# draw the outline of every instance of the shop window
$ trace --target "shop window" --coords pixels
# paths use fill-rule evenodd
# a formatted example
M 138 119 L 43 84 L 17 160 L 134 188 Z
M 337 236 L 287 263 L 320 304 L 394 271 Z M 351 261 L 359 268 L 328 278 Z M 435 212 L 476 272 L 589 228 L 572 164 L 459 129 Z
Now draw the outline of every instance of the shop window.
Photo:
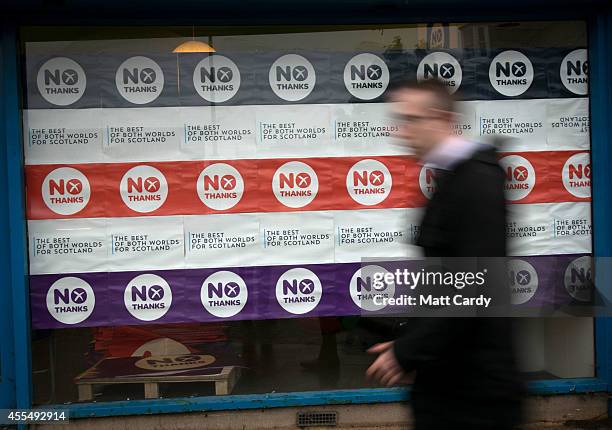
M 591 253 L 590 150 L 586 41 L 584 22 L 514 22 L 343 27 L 30 27 L 22 29 L 24 96 L 23 125 L 29 248 L 34 397 L 37 404 L 83 401 L 367 388 L 364 372 L 371 362 L 366 348 L 393 335 L 391 322 L 369 318 L 356 297 L 365 284 L 354 285 L 363 258 L 406 258 L 415 254 L 414 240 L 423 206 L 433 190 L 427 175 L 393 136 L 394 125 L 386 110 L 389 87 L 403 79 L 438 77 L 457 93 L 462 113 L 455 133 L 476 140 L 505 137 L 499 161 L 507 171 L 512 295 L 515 304 L 540 302 L 551 289 L 562 289 L 569 299 L 583 301 Z M 533 379 L 594 376 L 593 319 L 522 319 L 517 336 L 523 371 Z M 347 173 L 381 171 L 387 183 L 362 182 L 364 193 L 347 188 Z

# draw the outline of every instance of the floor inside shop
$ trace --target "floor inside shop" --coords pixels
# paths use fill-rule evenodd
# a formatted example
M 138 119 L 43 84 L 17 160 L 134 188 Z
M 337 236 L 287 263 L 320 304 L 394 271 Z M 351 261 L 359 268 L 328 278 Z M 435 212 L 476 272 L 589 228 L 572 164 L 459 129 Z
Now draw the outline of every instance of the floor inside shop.
M 241 374 L 231 394 L 253 394 L 365 388 L 376 386 L 365 379 L 365 372 L 374 358 L 366 352 L 367 348 L 377 342 L 386 340 L 382 334 L 390 332 L 395 324 L 386 320 L 382 322 L 351 317 L 343 318 L 319 318 L 237 322 L 223 324 L 223 341 L 219 341 L 189 345 L 189 350 L 195 354 L 213 354 L 226 363 L 240 367 Z M 78 392 L 74 378 L 106 357 L 121 355 L 121 351 L 129 351 L 134 348 L 127 335 L 119 335 L 103 340 L 94 329 L 82 328 L 33 332 L 33 373 L 34 401 L 36 405 L 78 402 Z M 95 401 L 108 401 L 144 398 L 143 384 L 123 384 L 95 385 L 93 394 Z M 159 396 L 165 398 L 215 395 L 214 383 L 207 382 L 160 383 Z M 188 338 L 198 336 L 207 329 L 207 324 L 195 327 L 189 326 Z M 528 379 L 550 379 L 555 377 L 549 373 L 538 371 L 526 375 Z M 105 341 L 108 345 L 101 354 L 99 345 Z
M 376 342 L 377 335 L 343 327 L 339 318 L 328 321 L 329 329 L 324 326 L 315 318 L 227 323 L 227 341 L 199 345 L 197 353 L 206 353 L 208 348 L 223 349 L 241 369 L 241 375 L 232 394 L 243 394 L 361 388 L 371 386 L 363 376 L 373 357 L 365 352 L 368 346 Z M 92 357 L 91 350 L 95 340 L 90 329 L 65 329 L 37 333 L 33 343 L 33 378 L 35 404 L 46 404 L 78 401 L 77 388 L 74 382 L 75 377 L 95 364 L 97 357 Z M 118 384 L 95 387 L 94 396 L 95 401 L 106 401 L 144 398 L 143 384 Z M 160 384 L 160 396 L 166 398 L 174 397 L 214 395 L 214 384 L 207 382 Z M 322 349 L 324 358 L 316 363 Z M 335 348 L 330 347 L 333 341 Z M 323 341 L 326 346 L 321 348 Z

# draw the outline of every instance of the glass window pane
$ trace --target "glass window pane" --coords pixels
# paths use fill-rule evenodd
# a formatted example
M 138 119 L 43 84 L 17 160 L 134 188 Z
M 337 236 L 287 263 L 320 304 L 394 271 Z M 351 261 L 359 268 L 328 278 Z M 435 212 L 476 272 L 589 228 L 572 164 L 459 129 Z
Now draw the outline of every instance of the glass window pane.
M 510 175 L 508 236 L 511 254 L 522 270 L 509 273 L 516 301 L 536 301 L 553 288 L 561 288 L 568 297 L 580 300 L 581 279 L 564 280 L 565 269 L 572 264 L 588 271 L 584 258 L 591 255 L 590 155 L 586 24 L 581 21 L 542 21 L 370 26 L 160 27 L 27 27 L 22 30 L 24 65 L 24 153 L 26 164 L 35 401 L 39 404 L 78 401 L 302 391 L 373 386 L 363 376 L 372 359 L 366 348 L 396 335 L 394 321 L 369 317 L 358 296 L 370 286 L 357 273 L 364 258 L 403 258 L 419 254 L 413 242 L 424 206 L 432 191 L 426 174 L 395 137 L 387 97 L 393 85 L 405 79 L 440 77 L 457 96 L 462 114 L 454 130 L 457 135 L 484 142 L 499 136 L 509 137 L 500 155 L 502 166 L 534 173 L 524 181 Z M 522 368 L 530 379 L 594 376 L 593 320 L 586 318 L 566 320 L 521 320 L 517 336 Z M 393 179 L 381 185 L 367 172 Z M 145 385 L 144 378 L 159 377 L 159 385 Z M 554 273 L 549 269 L 551 258 L 559 262 Z M 350 174 L 363 184 L 350 187 Z

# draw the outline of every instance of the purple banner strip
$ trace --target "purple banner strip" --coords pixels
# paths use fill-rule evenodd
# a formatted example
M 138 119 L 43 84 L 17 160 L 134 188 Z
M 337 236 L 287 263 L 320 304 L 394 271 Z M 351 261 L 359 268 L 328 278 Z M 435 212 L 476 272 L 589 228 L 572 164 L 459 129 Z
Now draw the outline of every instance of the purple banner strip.
M 370 263 L 337 263 L 333 264 L 221 268 L 102 273 L 88 273 L 37 275 L 30 276 L 30 286 L 32 325 L 34 329 L 196 322 L 207 322 L 225 320 L 254 320 L 305 317 L 367 315 L 372 309 L 363 309 L 356 293 L 370 288 L 369 284 L 357 280 L 356 272 Z M 515 304 L 525 306 L 543 306 L 564 303 L 581 298 L 580 284 L 586 273 L 590 274 L 589 257 L 581 254 L 552 256 L 520 257 L 509 259 L 508 276 Z M 406 267 L 405 262 L 371 262 L 392 272 L 398 267 Z M 394 298 L 406 291 L 396 286 Z

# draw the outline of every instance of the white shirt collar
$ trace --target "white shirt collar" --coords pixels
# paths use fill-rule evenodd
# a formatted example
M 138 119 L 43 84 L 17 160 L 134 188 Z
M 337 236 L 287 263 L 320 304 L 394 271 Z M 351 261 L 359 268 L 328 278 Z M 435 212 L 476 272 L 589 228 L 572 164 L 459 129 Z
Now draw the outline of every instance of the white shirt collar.
M 470 141 L 454 136 L 450 136 L 427 153 L 425 155 L 420 163 L 437 169 L 450 170 L 459 162 L 468 158 L 475 152 L 480 144 L 476 142 Z

